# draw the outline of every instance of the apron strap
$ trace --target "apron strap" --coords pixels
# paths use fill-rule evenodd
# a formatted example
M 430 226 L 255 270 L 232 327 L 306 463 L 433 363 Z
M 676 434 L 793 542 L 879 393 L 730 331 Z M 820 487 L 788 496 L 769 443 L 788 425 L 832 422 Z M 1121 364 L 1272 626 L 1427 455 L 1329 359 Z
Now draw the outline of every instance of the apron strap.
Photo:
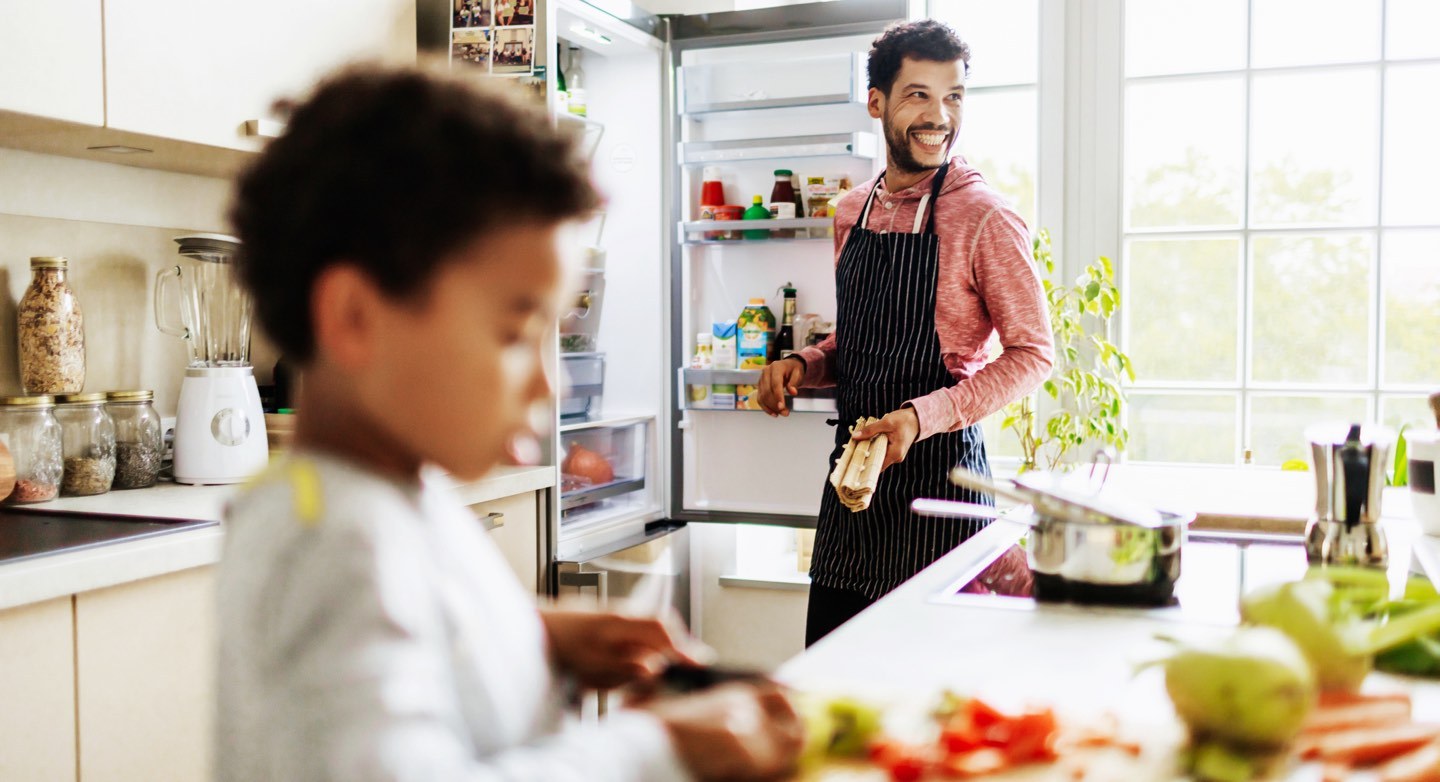
M 869 193 L 861 214 L 856 226 L 862 229 L 867 229 L 868 217 L 875 195 L 885 174 L 883 169 Z
M 948 159 L 937 171 L 932 182 L 932 189 L 929 195 L 931 206 L 925 228 L 925 233 L 933 235 L 935 226 L 935 210 L 934 205 L 940 195 L 950 164 Z M 925 200 L 922 199 L 919 212 L 923 213 L 925 209 Z M 918 225 L 919 213 L 917 213 L 917 226 L 916 231 L 918 234 Z

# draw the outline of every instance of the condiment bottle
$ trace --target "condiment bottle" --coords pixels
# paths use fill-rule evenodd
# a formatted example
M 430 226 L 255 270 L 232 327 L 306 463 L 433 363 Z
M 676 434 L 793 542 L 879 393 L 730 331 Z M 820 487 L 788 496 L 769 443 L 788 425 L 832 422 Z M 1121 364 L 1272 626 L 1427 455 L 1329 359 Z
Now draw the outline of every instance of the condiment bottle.
M 106 407 L 114 423 L 116 467 L 113 488 L 118 489 L 146 488 L 155 484 L 160 470 L 163 454 L 163 436 L 160 418 L 152 406 L 153 392 L 148 390 L 111 391 L 106 396 Z
M 719 207 L 723 206 L 725 202 L 720 168 L 715 166 L 705 166 L 703 170 L 701 191 L 698 215 L 698 220 L 713 220 L 717 219 Z M 708 231 L 703 233 L 705 239 L 721 239 L 723 232 L 713 231 Z
M 744 213 L 742 219 L 746 221 L 753 220 L 767 220 L 771 218 L 769 209 L 765 206 L 761 195 L 755 195 L 752 200 L 752 204 Z M 745 239 L 768 239 L 771 232 L 763 230 L 747 230 L 742 233 Z
M 795 212 L 796 194 L 793 185 L 793 172 L 785 168 L 773 171 L 775 178 L 770 198 L 769 207 L 772 217 L 781 218 L 793 218 L 798 216 Z M 794 229 L 776 229 L 771 234 L 776 238 L 793 238 L 795 234 Z
M 116 433 L 114 423 L 106 409 L 106 393 L 83 393 L 57 396 L 55 415 L 61 429 L 63 465 L 61 493 L 68 496 L 84 496 L 104 493 L 110 490 L 116 471 Z
M 0 397 L 0 431 L 6 435 L 14 463 L 16 480 L 12 492 L 4 500 L 5 504 L 22 504 L 49 501 L 58 495 L 62 472 L 62 451 L 60 427 L 53 414 L 54 402 L 52 397 L 45 395 Z
M 33 280 L 18 304 L 18 335 L 21 384 L 28 394 L 79 393 L 83 387 L 86 374 L 83 317 L 79 303 L 67 281 L 68 260 L 63 257 L 32 257 L 30 261 Z
M 696 336 L 696 349 L 689 366 L 693 369 L 709 370 L 713 368 L 713 335 L 708 332 L 698 332 Z M 691 407 L 709 407 L 710 386 L 706 384 L 689 384 L 688 389 L 688 396 Z

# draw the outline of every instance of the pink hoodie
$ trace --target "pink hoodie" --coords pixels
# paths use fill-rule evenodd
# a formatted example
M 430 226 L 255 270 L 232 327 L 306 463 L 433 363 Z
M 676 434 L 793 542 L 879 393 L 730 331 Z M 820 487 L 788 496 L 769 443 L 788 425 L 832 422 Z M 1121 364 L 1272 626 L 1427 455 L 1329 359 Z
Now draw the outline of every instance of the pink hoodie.
M 1053 340 L 1043 291 L 1033 261 L 1028 227 L 1000 195 L 988 186 L 979 172 L 957 156 L 953 160 L 935 207 L 940 250 L 935 320 L 943 361 L 958 383 L 910 401 L 920 422 L 920 438 L 961 429 L 980 420 L 1036 388 L 1048 375 L 1053 362 Z M 838 205 L 835 230 L 836 260 L 872 188 L 879 187 L 867 226 L 872 232 L 914 232 L 920 198 L 930 191 L 933 173 L 911 187 L 891 195 L 877 178 L 851 191 Z M 802 386 L 834 386 L 835 336 L 799 352 L 807 366 Z M 997 334 L 1004 353 L 988 364 L 987 343 L 992 332 Z

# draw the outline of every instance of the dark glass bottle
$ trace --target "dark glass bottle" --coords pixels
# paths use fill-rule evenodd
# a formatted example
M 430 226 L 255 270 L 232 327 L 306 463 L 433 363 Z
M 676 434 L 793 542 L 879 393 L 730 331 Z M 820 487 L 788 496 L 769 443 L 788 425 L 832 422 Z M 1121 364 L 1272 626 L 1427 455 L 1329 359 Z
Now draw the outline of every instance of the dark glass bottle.
M 776 353 L 772 360 L 780 360 L 795 352 L 794 335 L 794 322 L 796 310 L 796 289 L 788 282 L 783 289 L 783 307 L 782 322 L 774 343 Z

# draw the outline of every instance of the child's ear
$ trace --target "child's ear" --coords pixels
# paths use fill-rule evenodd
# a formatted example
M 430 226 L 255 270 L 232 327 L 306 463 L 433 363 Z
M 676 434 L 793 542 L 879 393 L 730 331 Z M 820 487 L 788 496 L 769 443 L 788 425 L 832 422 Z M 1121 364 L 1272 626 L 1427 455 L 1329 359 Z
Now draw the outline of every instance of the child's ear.
M 379 329 L 381 297 L 369 276 L 355 266 L 348 264 L 335 264 L 324 269 L 317 277 L 311 291 L 311 315 L 318 356 L 346 370 L 358 370 L 370 361 L 375 351 L 374 341 Z

